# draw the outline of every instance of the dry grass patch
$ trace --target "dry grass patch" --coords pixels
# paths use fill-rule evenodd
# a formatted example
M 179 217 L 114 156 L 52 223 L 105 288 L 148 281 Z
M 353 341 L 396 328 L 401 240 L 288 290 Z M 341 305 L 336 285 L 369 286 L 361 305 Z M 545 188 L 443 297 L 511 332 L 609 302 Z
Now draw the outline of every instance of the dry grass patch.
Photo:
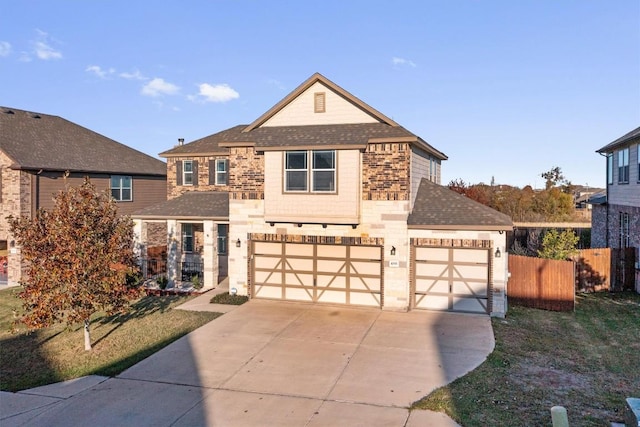
M 187 301 L 191 297 L 179 296 L 145 297 L 133 304 L 131 313 L 109 317 L 103 314 L 97 314 L 92 317 L 91 330 L 93 350 L 89 352 L 84 350 L 82 325 L 70 327 L 60 325 L 32 332 L 20 328 L 15 332 L 10 331 L 14 317 L 14 310 L 21 310 L 21 303 L 12 289 L 0 291 L 0 377 L 0 389 L 6 391 L 16 391 L 92 374 L 111 376 L 115 375 L 197 328 L 218 317 L 220 313 L 173 310 L 174 307 Z
M 612 422 L 622 420 L 626 397 L 637 396 L 640 379 L 640 295 L 633 293 L 610 294 L 600 293 L 577 295 L 575 313 L 561 313 L 511 306 L 506 319 L 492 319 L 497 346 L 485 363 L 469 374 L 436 391 L 413 405 L 413 409 L 428 409 L 445 412 L 464 426 L 488 426 L 551 425 L 549 409 L 556 404 L 567 407 L 571 426 L 608 426 Z

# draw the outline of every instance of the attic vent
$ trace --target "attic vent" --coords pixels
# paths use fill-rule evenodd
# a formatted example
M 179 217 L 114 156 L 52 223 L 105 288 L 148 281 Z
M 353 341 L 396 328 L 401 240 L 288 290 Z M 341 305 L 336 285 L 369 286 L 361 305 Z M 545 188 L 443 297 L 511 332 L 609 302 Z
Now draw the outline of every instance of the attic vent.
M 10 110 L 4 110 L 4 113 L 7 114 L 15 114 L 14 111 Z
M 42 117 L 38 114 L 34 113 L 30 115 L 32 116 L 31 117 L 36 119 L 40 119 Z
M 316 92 L 318 93 L 314 93 L 314 112 L 317 113 L 323 113 L 326 111 L 325 94 L 324 92 Z

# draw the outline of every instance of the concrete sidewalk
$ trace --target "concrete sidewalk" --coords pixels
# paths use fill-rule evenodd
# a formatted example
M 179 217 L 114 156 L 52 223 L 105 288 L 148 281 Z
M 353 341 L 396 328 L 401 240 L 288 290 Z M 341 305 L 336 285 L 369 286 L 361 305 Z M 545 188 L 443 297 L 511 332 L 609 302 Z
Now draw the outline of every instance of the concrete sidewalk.
M 484 361 L 494 344 L 490 318 L 482 316 L 413 311 L 408 313 L 266 301 L 252 300 L 209 323 L 132 367 L 115 378 L 91 377 L 74 386 L 61 384 L 14 394 L 4 392 L 0 397 L 0 423 L 4 426 L 110 426 L 114 425 L 165 426 L 215 425 L 220 426 L 392 426 L 457 425 L 444 415 L 427 411 L 408 411 L 407 406 L 437 388 L 468 372 Z

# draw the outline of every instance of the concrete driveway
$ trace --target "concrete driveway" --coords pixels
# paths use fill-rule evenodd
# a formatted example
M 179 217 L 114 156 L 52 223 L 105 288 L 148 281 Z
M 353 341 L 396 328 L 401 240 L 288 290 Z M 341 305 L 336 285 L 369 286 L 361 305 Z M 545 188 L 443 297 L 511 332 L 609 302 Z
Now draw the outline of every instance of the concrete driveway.
M 0 394 L 2 426 L 269 426 L 390 426 L 457 425 L 445 416 L 424 411 L 407 411 L 408 406 L 434 389 L 470 371 L 483 362 L 495 345 L 490 320 L 484 316 L 415 311 L 404 313 L 375 310 L 253 300 L 211 322 L 177 341 L 114 378 L 91 377 L 73 382 L 47 386 L 15 394 L 7 393 Z

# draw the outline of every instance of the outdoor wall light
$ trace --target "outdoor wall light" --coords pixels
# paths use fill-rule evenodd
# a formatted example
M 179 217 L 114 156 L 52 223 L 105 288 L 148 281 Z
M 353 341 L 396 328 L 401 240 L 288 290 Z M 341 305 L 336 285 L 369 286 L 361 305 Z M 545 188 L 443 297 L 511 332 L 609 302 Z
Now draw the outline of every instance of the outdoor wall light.
M 230 294 L 232 295 L 236 295 L 237 293 L 237 289 L 234 287 L 230 289 Z
M 392 256 L 396 255 L 396 250 L 395 246 L 392 246 L 390 253 Z
M 239 248 L 241 247 L 241 240 L 238 238 L 236 242 L 236 247 Z
M 495 252 L 495 258 L 500 258 L 501 256 L 501 252 L 499 248 L 497 248 Z

